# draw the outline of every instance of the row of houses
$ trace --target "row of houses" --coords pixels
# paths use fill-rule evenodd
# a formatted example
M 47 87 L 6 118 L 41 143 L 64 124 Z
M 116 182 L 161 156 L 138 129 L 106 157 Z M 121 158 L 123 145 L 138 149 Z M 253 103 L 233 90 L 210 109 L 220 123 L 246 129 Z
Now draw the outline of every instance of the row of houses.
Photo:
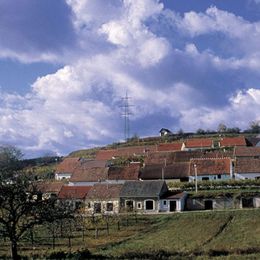
M 211 138 L 192 138 L 185 140 L 176 142 L 166 143 L 160 143 L 155 145 L 137 146 L 122 147 L 115 149 L 102 149 L 97 152 L 96 156 L 96 160 L 110 160 L 116 157 L 125 157 L 135 155 L 142 155 L 147 156 L 151 153 L 157 152 L 178 151 L 187 151 L 206 150 L 222 148 L 222 149 L 226 148 L 235 147 L 245 147 L 252 144 L 243 136 L 239 136 L 237 137 L 225 137 L 214 140 Z
M 41 183 L 39 187 L 43 194 L 43 199 L 52 196 L 57 196 L 59 201 L 63 201 L 67 204 L 76 209 L 82 209 L 81 213 L 92 214 L 106 214 L 126 212 L 147 213 L 179 212 L 185 210 L 207 210 L 218 209 L 237 208 L 260 207 L 260 193 L 240 194 L 240 196 L 235 196 L 231 193 L 217 196 L 196 194 L 189 195 L 185 192 L 179 191 L 170 191 L 167 186 L 166 182 L 161 180 L 157 181 L 128 181 L 123 184 L 95 184 L 92 186 L 70 186 L 59 183 Z
M 179 181 L 187 181 L 192 182 L 196 179 L 202 181 L 206 180 L 211 181 L 235 179 L 260 179 L 260 147 L 237 147 L 232 151 L 223 152 L 187 151 L 163 152 L 154 152 L 145 158 L 143 163 L 137 162 L 131 162 L 126 165 L 115 165 L 109 160 L 91 160 L 80 158 L 65 158 L 57 167 L 55 175 L 56 180 L 67 179 L 69 186 L 90 186 L 99 183 L 107 183 L 122 184 L 126 181 L 133 180 L 164 180 L 168 182 Z

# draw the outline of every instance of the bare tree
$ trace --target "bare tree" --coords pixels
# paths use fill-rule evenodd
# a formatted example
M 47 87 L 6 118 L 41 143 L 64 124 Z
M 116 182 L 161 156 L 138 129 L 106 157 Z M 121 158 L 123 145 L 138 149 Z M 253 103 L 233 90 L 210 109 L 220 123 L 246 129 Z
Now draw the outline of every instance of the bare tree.
M 66 217 L 66 216 L 71 214 L 67 209 L 57 204 L 55 198 L 51 198 L 46 200 L 42 200 L 36 185 L 34 185 L 28 177 L 20 173 L 20 174 L 10 180 L 2 180 L 0 183 L 0 229 L 5 237 L 9 238 L 11 245 L 11 254 L 13 259 L 19 259 L 17 246 L 20 239 L 26 231 L 30 230 L 33 226 L 47 222 L 52 222 L 57 219 Z

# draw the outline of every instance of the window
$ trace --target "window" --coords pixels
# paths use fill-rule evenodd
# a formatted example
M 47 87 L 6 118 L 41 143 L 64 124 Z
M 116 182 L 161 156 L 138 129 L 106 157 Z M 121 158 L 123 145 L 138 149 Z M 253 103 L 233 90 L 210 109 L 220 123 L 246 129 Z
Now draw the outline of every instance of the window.
M 80 209 L 82 206 L 82 202 L 78 201 L 76 201 L 75 204 L 75 209 Z
M 137 209 L 142 209 L 142 204 L 143 203 L 139 202 L 137 204 Z
M 109 211 L 113 211 L 113 203 L 107 203 L 107 205 L 106 210 Z
M 163 200 L 163 205 L 166 206 L 167 205 L 167 201 L 165 200 Z
M 205 181 L 209 180 L 209 177 L 202 177 L 202 181 Z
M 154 210 L 154 200 L 146 200 L 145 203 L 145 209 L 148 210 Z
M 218 174 L 218 179 L 221 179 L 221 174 Z
M 101 213 L 101 203 L 94 203 L 94 213 Z

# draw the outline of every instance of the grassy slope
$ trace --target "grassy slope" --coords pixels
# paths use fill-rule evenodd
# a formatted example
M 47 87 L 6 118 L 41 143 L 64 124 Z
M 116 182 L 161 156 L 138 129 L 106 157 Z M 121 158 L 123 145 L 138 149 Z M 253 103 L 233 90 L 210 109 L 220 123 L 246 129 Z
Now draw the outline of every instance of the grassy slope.
M 104 248 L 102 254 L 115 257 L 119 257 L 130 253 L 140 255 L 150 254 L 154 255 L 158 251 L 164 251 L 172 255 L 182 255 L 187 256 L 203 254 L 207 257 L 215 250 L 219 252 L 224 252 L 230 255 L 238 254 L 241 250 L 245 256 L 250 249 L 257 250 L 259 256 L 260 244 L 260 210 L 247 210 L 249 211 L 209 212 L 195 212 L 157 217 L 157 221 L 151 227 L 149 231 L 145 233 L 141 233 L 137 236 L 119 245 L 112 245 Z

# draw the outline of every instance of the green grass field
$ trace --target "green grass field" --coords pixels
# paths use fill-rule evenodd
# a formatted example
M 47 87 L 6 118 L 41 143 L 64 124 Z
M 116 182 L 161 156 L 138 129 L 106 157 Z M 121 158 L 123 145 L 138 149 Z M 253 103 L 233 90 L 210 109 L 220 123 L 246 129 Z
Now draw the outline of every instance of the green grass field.
M 260 209 L 254 209 L 250 210 L 222 211 L 189 212 L 173 214 L 151 215 L 142 215 L 138 216 L 137 223 L 134 216 L 128 216 L 128 223 L 125 216 L 121 218 L 120 232 L 115 223 L 110 225 L 109 235 L 101 222 L 100 228 L 99 237 L 95 239 L 95 232 L 91 229 L 87 230 L 83 241 L 82 233 L 78 230 L 74 230 L 71 240 L 71 251 L 74 252 L 80 249 L 88 248 L 95 259 L 106 258 L 129 259 L 213 259 L 255 259 L 260 259 Z M 35 232 L 35 241 L 33 250 L 28 237 L 23 239 L 20 244 L 20 251 L 21 255 L 30 257 L 37 254 L 36 258 L 45 257 L 51 252 L 56 251 L 69 251 L 67 236 L 56 238 L 56 242 L 55 249 L 52 249 L 52 240 L 46 229 L 39 227 Z M 9 254 L 8 242 L 4 242 L 0 244 L 0 258 Z
M 227 257 L 252 257 L 252 259 L 259 259 L 260 253 L 260 210 L 248 210 L 246 211 L 201 212 L 191 212 L 172 215 L 156 216 L 154 223 L 146 232 L 139 233 L 138 235 L 127 241 L 118 245 L 111 245 L 102 249 L 102 254 L 106 256 L 117 257 L 130 256 L 143 258 L 157 258 L 161 256 L 167 256 L 174 259 L 179 257 L 188 258 L 208 259 L 214 256 L 220 255 L 220 259 L 231 259 Z

